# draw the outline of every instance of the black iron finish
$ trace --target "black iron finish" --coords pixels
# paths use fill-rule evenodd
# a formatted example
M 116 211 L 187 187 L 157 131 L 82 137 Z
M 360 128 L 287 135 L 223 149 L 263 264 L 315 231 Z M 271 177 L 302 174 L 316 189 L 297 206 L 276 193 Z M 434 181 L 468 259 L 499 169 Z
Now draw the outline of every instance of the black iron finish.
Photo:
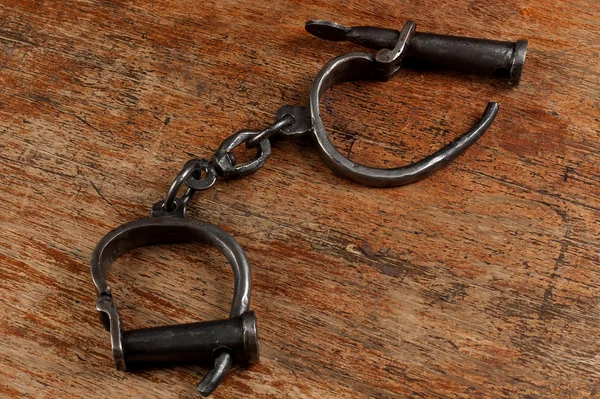
M 96 306 L 103 324 L 109 330 L 115 364 L 119 370 L 143 367 L 159 363 L 190 362 L 214 362 L 214 367 L 197 387 L 201 394 L 208 395 L 221 383 L 234 362 L 253 364 L 260 358 L 255 315 L 250 309 L 251 277 L 250 266 L 240 245 L 226 232 L 210 224 L 185 218 L 187 206 L 196 192 L 208 189 L 219 179 L 228 180 L 250 175 L 262 167 L 271 154 L 271 138 L 311 135 L 316 144 L 316 148 L 326 165 L 336 173 L 364 185 L 379 187 L 399 186 L 420 180 L 447 164 L 474 143 L 491 125 L 498 111 L 498 104 L 490 102 L 479 121 L 467 132 L 445 147 L 415 163 L 392 169 L 371 168 L 353 162 L 340 153 L 329 138 L 321 119 L 319 102 L 326 90 L 339 83 L 352 80 L 386 80 L 393 76 L 407 63 L 412 62 L 498 75 L 515 84 L 519 81 L 525 57 L 526 41 L 514 43 L 417 33 L 414 22 L 407 22 L 401 31 L 368 27 L 348 28 L 326 21 L 309 21 L 305 27 L 311 33 L 330 40 L 348 40 L 378 50 L 376 55 L 360 52 L 344 54 L 327 62 L 315 77 L 310 94 L 309 104 L 305 107 L 285 105 L 277 111 L 274 123 L 262 130 L 242 130 L 225 139 L 209 161 L 195 158 L 188 161 L 177 175 L 163 200 L 153 205 L 150 218 L 124 224 L 106 235 L 98 244 L 92 256 L 91 272 L 98 296 Z M 196 241 L 216 247 L 228 260 L 234 272 L 234 294 L 229 319 L 128 331 L 124 331 L 116 304 L 106 280 L 106 275 L 115 258 L 132 249 L 143 246 Z M 256 157 L 239 165 L 232 151 L 243 144 L 256 150 Z
M 407 45 L 407 49 L 403 62 L 403 66 L 421 67 L 437 67 L 474 73 L 506 79 L 510 85 L 518 85 L 522 74 L 527 48 L 527 40 L 519 40 L 513 42 L 455 36 L 418 32 L 414 32 Z M 401 31 L 391 29 L 367 26 L 347 27 L 328 21 L 313 20 L 306 23 L 306 30 L 313 35 L 327 40 L 340 41 L 348 41 L 374 50 L 391 49 L 400 41 Z
M 125 364 L 128 369 L 143 368 L 161 363 L 213 363 L 216 354 L 223 352 L 229 353 L 237 361 L 250 364 L 258 362 L 258 338 L 256 332 L 256 321 L 254 312 L 250 311 L 239 316 L 221 320 L 194 323 L 143 329 L 124 331 L 122 341 Z
M 197 387 L 201 394 L 209 396 L 223 379 L 234 360 L 243 363 L 257 363 L 259 356 L 259 346 L 254 313 L 249 311 L 251 290 L 251 273 L 250 266 L 241 247 L 228 233 L 210 224 L 184 218 L 185 204 L 181 199 L 176 198 L 173 211 L 169 214 L 164 211 L 164 201 L 152 207 L 156 216 L 127 223 L 110 232 L 99 242 L 92 255 L 91 268 L 92 277 L 98 294 L 97 307 L 102 323 L 110 333 L 115 365 L 120 370 L 163 362 L 190 361 L 201 363 L 214 362 L 214 368 Z M 234 275 L 234 295 L 229 318 L 224 320 L 128 331 L 124 331 L 118 309 L 105 277 L 114 260 L 122 254 L 138 247 L 162 244 L 190 242 L 194 241 L 213 246 L 223 253 L 231 265 Z
M 366 79 L 379 73 L 378 65 L 370 54 L 364 53 L 350 53 L 334 58 L 324 66 L 315 79 L 310 95 L 310 111 L 313 123 L 312 133 L 317 149 L 324 163 L 333 171 L 339 175 L 361 184 L 374 187 L 390 187 L 413 183 L 426 177 L 449 163 L 478 140 L 491 125 L 497 114 L 499 107 L 497 103 L 489 102 L 481 118 L 472 128 L 452 142 L 434 153 L 412 164 L 396 168 L 387 169 L 368 167 L 357 163 L 345 157 L 334 145 L 326 131 L 321 118 L 319 102 L 323 94 L 333 85 L 346 81 Z

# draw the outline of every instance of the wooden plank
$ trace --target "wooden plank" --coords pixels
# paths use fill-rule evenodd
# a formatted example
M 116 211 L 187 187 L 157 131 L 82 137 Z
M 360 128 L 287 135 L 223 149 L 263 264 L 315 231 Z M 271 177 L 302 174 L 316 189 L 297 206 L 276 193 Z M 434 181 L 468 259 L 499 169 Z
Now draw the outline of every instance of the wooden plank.
M 304 33 L 303 22 L 316 17 L 345 23 L 399 28 L 409 17 L 424 31 L 509 40 L 529 38 L 529 51 L 521 85 L 516 90 L 490 78 L 405 70 L 389 83 L 345 83 L 328 91 L 323 102 L 324 120 L 338 147 L 355 161 L 385 168 L 416 160 L 449 142 L 476 121 L 490 99 L 501 104 L 500 114 L 486 135 L 454 163 L 420 183 L 393 189 L 372 189 L 338 178 L 323 165 L 308 140 L 280 141 L 265 167 L 247 179 L 222 183 L 198 196 L 188 214 L 226 229 L 242 244 L 253 267 L 253 308 L 258 314 L 262 362 L 248 369 L 235 368 L 213 397 L 306 398 L 584 398 L 600 396 L 599 331 L 600 221 L 600 4 L 585 0 L 547 2 L 422 1 L 418 3 L 374 1 L 314 2 L 91 0 L 40 1 L 0 0 L 0 22 L 0 287 L 1 293 L 0 394 L 7 397 L 133 397 L 156 398 L 197 397 L 195 386 L 207 369 L 196 365 L 126 374 L 113 369 L 108 336 L 98 322 L 88 264 L 93 247 L 104 234 L 119 224 L 146 216 L 186 159 L 211 156 L 222 140 L 240 128 L 264 128 L 282 104 L 305 104 L 313 77 L 328 59 L 357 48 L 350 44 L 326 42 Z M 227 315 L 232 289 L 231 271 L 221 255 L 200 245 L 178 245 L 135 251 L 118 260 L 109 278 L 127 329 L 217 318 Z

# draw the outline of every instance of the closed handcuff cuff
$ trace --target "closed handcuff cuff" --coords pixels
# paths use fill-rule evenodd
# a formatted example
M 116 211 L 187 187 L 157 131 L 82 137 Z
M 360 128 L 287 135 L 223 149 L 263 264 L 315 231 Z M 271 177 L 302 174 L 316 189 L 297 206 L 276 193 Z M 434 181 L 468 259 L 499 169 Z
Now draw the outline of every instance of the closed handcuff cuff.
M 479 121 L 463 135 L 434 153 L 412 164 L 392 169 L 371 168 L 357 163 L 343 156 L 336 148 L 327 134 L 320 115 L 319 100 L 329 88 L 344 81 L 365 80 L 387 81 L 404 66 L 438 67 L 493 76 L 507 80 L 510 85 L 518 85 L 524 64 L 527 45 L 525 39 L 514 42 L 488 40 L 415 32 L 415 22 L 407 22 L 401 31 L 374 27 L 346 27 L 327 21 L 307 21 L 306 30 L 315 36 L 334 41 L 349 41 L 378 51 L 375 56 L 364 52 L 355 52 L 342 55 L 327 62 L 317 75 L 312 85 L 308 107 L 284 106 L 277 111 L 275 122 L 264 130 L 242 130 L 224 140 L 210 160 L 193 159 L 187 162 L 172 184 L 164 200 L 152 206 L 151 217 L 124 224 L 109 233 L 99 242 L 92 255 L 91 272 L 98 296 L 96 306 L 103 324 L 110 333 L 114 361 L 118 370 L 137 369 L 162 363 L 170 364 L 182 362 L 213 363 L 214 367 L 198 385 L 198 392 L 208 396 L 223 380 L 233 363 L 252 364 L 259 361 L 259 346 L 255 313 L 250 310 L 251 282 L 251 267 L 241 247 L 230 234 L 211 224 L 186 218 L 186 208 L 195 192 L 208 189 L 219 179 L 229 180 L 249 175 L 258 170 L 270 156 L 272 137 L 312 136 L 321 159 L 332 171 L 357 183 L 375 187 L 399 186 L 420 180 L 447 164 L 474 143 L 491 125 L 498 111 L 498 103 L 490 102 Z M 217 248 L 229 261 L 234 273 L 234 295 L 229 315 L 227 319 L 124 331 L 119 313 L 106 278 L 111 263 L 123 253 L 142 246 L 185 242 L 200 242 Z M 256 157 L 238 165 L 232 151 L 242 144 L 256 148 Z M 188 187 L 181 197 L 176 196 L 183 186 Z

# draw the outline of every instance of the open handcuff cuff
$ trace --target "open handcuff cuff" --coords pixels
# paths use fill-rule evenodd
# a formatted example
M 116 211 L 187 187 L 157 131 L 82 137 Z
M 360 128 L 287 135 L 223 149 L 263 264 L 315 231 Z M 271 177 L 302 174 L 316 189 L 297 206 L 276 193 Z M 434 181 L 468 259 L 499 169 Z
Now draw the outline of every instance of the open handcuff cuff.
M 186 218 L 186 208 L 195 192 L 208 189 L 219 179 L 228 180 L 250 175 L 264 165 L 271 152 L 271 138 L 311 135 L 323 162 L 337 174 L 364 185 L 376 187 L 389 187 L 407 184 L 422 179 L 450 162 L 475 142 L 491 125 L 498 111 L 498 103 L 490 102 L 479 121 L 463 135 L 436 152 L 412 164 L 392 169 L 371 168 L 357 163 L 343 156 L 336 148 L 327 134 L 320 115 L 319 100 L 329 88 L 344 81 L 363 80 L 388 80 L 404 66 L 438 67 L 494 76 L 507 80 L 510 85 L 518 85 L 524 64 L 527 45 L 525 39 L 514 42 L 497 41 L 415 32 L 415 22 L 408 21 L 401 31 L 372 27 L 349 28 L 327 21 L 308 21 L 305 30 L 316 36 L 333 41 L 350 41 L 378 51 L 375 56 L 364 52 L 355 52 L 342 55 L 328 61 L 317 75 L 311 88 L 308 107 L 284 106 L 277 111 L 275 122 L 264 130 L 242 130 L 224 140 L 210 160 L 193 159 L 187 162 L 172 184 L 164 200 L 152 206 L 151 217 L 124 224 L 109 233 L 99 242 L 92 255 L 91 272 L 98 296 L 96 306 L 103 324 L 110 333 L 114 361 L 118 370 L 136 369 L 163 363 L 169 364 L 183 362 L 213 363 L 214 367 L 204 378 L 197 388 L 202 395 L 209 395 L 221 383 L 234 362 L 249 364 L 259 362 L 259 347 L 255 314 L 250 310 L 251 268 L 241 247 L 230 234 L 211 224 Z M 137 247 L 183 242 L 200 242 L 217 248 L 231 264 L 234 276 L 234 295 L 228 319 L 125 331 L 106 279 L 106 275 L 113 261 L 120 255 Z M 231 151 L 242 144 L 256 148 L 256 157 L 239 165 Z M 183 186 L 188 187 L 181 197 L 176 196 Z

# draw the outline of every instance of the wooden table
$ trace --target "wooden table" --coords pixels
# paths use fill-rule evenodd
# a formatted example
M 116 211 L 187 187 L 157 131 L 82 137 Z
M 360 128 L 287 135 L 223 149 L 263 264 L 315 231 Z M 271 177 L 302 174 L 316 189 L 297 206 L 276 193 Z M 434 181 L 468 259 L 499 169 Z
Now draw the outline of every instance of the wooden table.
M 477 120 L 489 99 L 502 104 L 498 118 L 483 138 L 448 167 L 419 183 L 392 189 L 367 188 L 335 176 L 323 165 L 309 140 L 286 140 L 275 144 L 270 161 L 252 177 L 218 184 L 197 196 L 188 216 L 223 227 L 241 243 L 253 267 L 253 308 L 258 316 L 262 349 L 260 363 L 248 369 L 235 367 L 214 398 L 600 398 L 600 96 L 600 3 L 593 1 L 362 1 L 336 2 L 145 0 L 0 0 L 0 283 L 1 291 L 0 396 L 19 398 L 198 398 L 194 387 L 209 368 L 192 366 L 128 373 L 114 370 L 108 335 L 98 321 L 88 263 L 94 246 L 104 234 L 122 223 L 145 217 L 187 159 L 211 156 L 223 139 L 242 128 L 259 129 L 269 124 L 281 104 L 305 105 L 312 79 L 326 60 L 358 47 L 316 39 L 304 32 L 304 21 L 314 18 L 398 28 L 410 17 L 423 31 L 508 40 L 529 39 L 529 50 L 521 85 L 512 89 L 500 80 L 466 75 L 405 70 L 388 83 L 347 83 L 330 90 L 324 101 L 325 120 L 340 151 L 369 166 L 391 167 L 416 160 L 451 141 Z M 109 279 L 127 329 L 220 318 L 228 313 L 232 290 L 232 272 L 219 252 L 193 244 L 137 250 L 117 260 Z

